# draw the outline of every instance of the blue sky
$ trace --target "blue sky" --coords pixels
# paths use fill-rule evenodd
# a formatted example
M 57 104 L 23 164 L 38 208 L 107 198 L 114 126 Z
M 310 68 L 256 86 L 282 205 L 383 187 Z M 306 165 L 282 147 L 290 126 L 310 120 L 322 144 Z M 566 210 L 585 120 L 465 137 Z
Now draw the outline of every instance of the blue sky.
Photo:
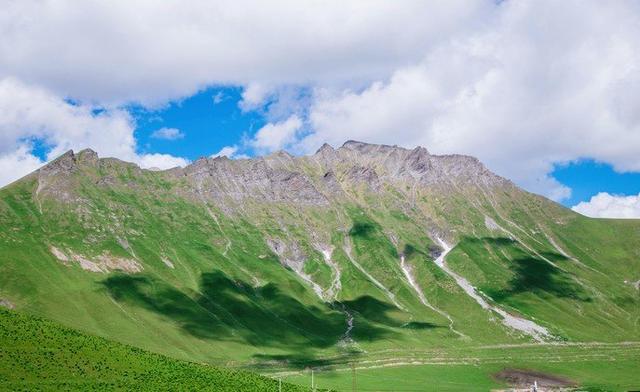
M 156 152 L 184 157 L 192 161 L 202 156 L 207 157 L 219 151 L 226 146 L 241 144 L 243 138 L 254 134 L 256 130 L 265 125 L 265 118 L 257 111 L 245 112 L 239 106 L 242 88 L 210 88 L 177 102 L 173 102 L 158 110 L 151 110 L 140 107 L 133 107 L 129 110 L 134 116 L 136 125 L 135 134 L 138 144 L 139 153 Z M 180 130 L 185 136 L 174 140 L 168 140 L 151 136 L 153 132 L 162 128 L 172 128 Z
M 267 123 L 264 113 L 253 111 L 245 111 L 240 108 L 242 97 L 242 88 L 210 88 L 188 98 L 155 110 L 146 110 L 142 108 L 131 108 L 137 123 L 135 134 L 139 142 L 140 152 L 152 151 L 185 157 L 192 161 L 200 157 L 207 157 L 218 152 L 226 146 L 242 145 L 244 139 L 251 139 L 257 130 Z M 640 173 L 617 173 L 610 164 L 596 162 L 589 159 L 579 159 L 574 162 L 563 164 L 557 164 L 551 174 L 557 181 L 571 188 L 571 196 L 559 201 L 564 205 L 570 207 L 582 201 L 587 201 L 600 192 L 605 192 L 615 195 L 637 195 L 640 191 Z M 184 136 L 174 140 L 165 140 L 152 137 L 153 132 L 162 128 L 174 128 L 180 130 Z M 243 153 L 249 156 L 257 155 L 248 147 Z
M 583 201 L 588 201 L 595 195 L 601 192 L 605 192 L 615 195 L 636 195 L 640 194 L 640 173 L 617 173 L 610 164 L 600 163 L 587 159 L 564 165 L 558 165 L 551 174 L 560 182 L 568 186 L 572 189 L 572 193 L 570 197 L 561 202 L 567 206 L 573 206 Z
M 268 106 L 259 111 L 241 109 L 243 88 L 239 87 L 212 87 L 199 92 L 190 97 L 166 104 L 158 108 L 147 108 L 137 105 L 132 105 L 127 109 L 134 119 L 138 153 L 151 152 L 183 157 L 190 161 L 215 154 L 227 146 L 239 146 L 239 153 L 250 157 L 261 154 L 248 146 L 242 147 L 244 143 L 254 137 L 257 131 L 268 123 Z M 618 172 L 609 164 L 595 161 L 591 159 L 578 159 L 572 162 L 555 165 L 551 175 L 555 180 L 571 189 L 571 195 L 560 200 L 563 205 L 570 207 L 589 200 L 598 193 L 603 192 L 619 196 L 640 194 L 640 172 Z M 44 139 L 30 138 L 34 154 L 44 160 L 51 147 Z M 179 131 L 179 137 L 169 139 L 153 136 L 154 132 L 165 128 L 170 128 Z
M 461 153 L 477 157 L 492 170 L 528 190 L 548 197 L 589 216 L 640 218 L 640 54 L 640 3 L 627 1 L 567 0 L 529 0 L 425 2 L 420 0 L 352 2 L 275 2 L 218 0 L 211 2 L 169 0 L 154 4 L 136 0 L 95 4 L 61 0 L 43 7 L 35 0 L 8 3 L 0 17 L 5 45 L 0 45 L 0 186 L 10 183 L 69 149 L 93 148 L 101 156 L 117 157 L 150 169 L 183 166 L 200 157 L 222 152 L 233 158 L 266 154 L 282 148 L 294 154 L 310 154 L 325 142 L 337 146 L 350 139 L 408 147 L 423 146 L 435 154 Z

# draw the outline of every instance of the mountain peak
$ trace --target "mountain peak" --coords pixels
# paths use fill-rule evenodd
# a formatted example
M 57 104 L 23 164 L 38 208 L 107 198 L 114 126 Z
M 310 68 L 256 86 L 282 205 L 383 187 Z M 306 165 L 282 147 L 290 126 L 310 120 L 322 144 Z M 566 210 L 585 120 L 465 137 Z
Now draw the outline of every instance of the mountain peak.
M 284 150 L 278 150 L 267 156 L 269 157 L 273 157 L 289 159 L 293 158 L 293 156 L 288 152 Z
M 315 152 L 315 155 L 328 153 L 330 152 L 334 152 L 335 150 L 332 146 L 327 143 L 323 143 L 321 147 Z
M 86 154 L 93 155 L 97 155 L 97 152 L 93 150 L 90 148 L 84 148 L 78 152 L 78 155 Z
M 373 154 L 381 152 L 386 153 L 394 151 L 405 151 L 407 150 L 396 145 L 391 146 L 391 145 L 369 143 L 352 140 L 348 140 L 338 149 L 340 150 L 355 151 L 364 154 Z
M 70 149 L 63 154 L 59 156 L 39 169 L 37 171 L 47 172 L 71 171 L 76 165 L 77 159 L 76 155 L 72 149 Z
M 358 150 L 366 148 L 376 147 L 385 146 L 380 144 L 375 144 L 364 142 L 353 140 L 349 140 L 345 142 L 344 142 L 341 148 L 350 149 L 354 149 Z
M 411 150 L 412 155 L 413 154 L 418 155 L 430 155 L 429 151 L 424 147 L 420 146 L 418 146 Z
M 89 148 L 85 148 L 76 154 L 77 161 L 80 162 L 90 164 L 95 164 L 98 162 L 99 158 L 98 154 L 93 150 Z

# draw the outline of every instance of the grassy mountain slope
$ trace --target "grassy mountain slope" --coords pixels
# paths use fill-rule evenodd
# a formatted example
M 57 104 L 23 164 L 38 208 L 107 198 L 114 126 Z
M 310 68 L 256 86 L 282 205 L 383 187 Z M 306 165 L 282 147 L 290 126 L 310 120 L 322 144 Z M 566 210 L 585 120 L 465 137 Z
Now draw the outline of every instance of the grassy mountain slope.
M 278 381 L 247 372 L 227 370 L 194 363 L 180 361 L 71 330 L 55 323 L 14 312 L 0 309 L 0 390 L 201 390 L 232 391 L 278 391 Z M 307 389 L 284 383 L 281 390 L 300 391 Z
M 0 298 L 24 310 L 94 334 L 178 358 L 232 366 L 267 367 L 300 367 L 365 359 L 390 350 L 471 348 L 486 345 L 532 343 L 535 337 L 504 322 L 505 313 L 545 328 L 548 342 L 616 342 L 640 340 L 640 299 L 636 282 L 640 279 L 640 222 L 588 219 L 543 198 L 525 192 L 487 170 L 473 158 L 458 156 L 434 156 L 420 148 L 413 150 L 351 142 L 336 150 L 326 145 L 313 156 L 294 158 L 283 152 L 255 160 L 202 159 L 186 168 L 153 173 L 114 159 L 100 159 L 91 151 L 69 154 L 0 191 Z M 455 277 L 464 279 L 492 309 L 484 309 Z M 454 248 L 443 258 L 448 270 L 434 263 L 446 250 L 443 244 Z

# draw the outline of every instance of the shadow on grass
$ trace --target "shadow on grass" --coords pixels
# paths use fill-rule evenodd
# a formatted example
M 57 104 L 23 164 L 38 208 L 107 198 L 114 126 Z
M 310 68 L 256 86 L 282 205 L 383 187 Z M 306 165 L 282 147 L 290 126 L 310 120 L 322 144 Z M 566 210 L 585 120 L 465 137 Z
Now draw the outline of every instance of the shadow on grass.
M 303 353 L 310 349 L 326 348 L 337 344 L 344 336 L 347 326 L 345 315 L 339 308 L 348 308 L 355 318 L 354 327 L 351 332 L 351 337 L 359 341 L 372 341 L 390 337 L 397 333 L 392 329 L 402 327 L 401 323 L 387 314 L 396 308 L 372 297 L 366 296 L 336 304 L 308 305 L 283 292 L 273 282 L 257 289 L 244 282 L 231 279 L 219 271 L 202 274 L 199 292 L 189 295 L 163 282 L 146 276 L 117 274 L 104 279 L 101 283 L 111 297 L 120 302 L 144 308 L 166 317 L 190 334 L 204 339 L 237 341 L 257 346 L 287 348 Z M 429 323 L 417 323 L 413 328 L 422 329 L 438 327 Z
M 511 269 L 514 275 L 509 281 L 506 289 L 495 291 L 488 294 L 498 302 L 512 296 L 522 293 L 530 292 L 541 295 L 549 295 L 560 298 L 567 298 L 586 302 L 590 302 L 591 298 L 585 293 L 581 286 L 572 279 L 569 274 L 553 266 L 546 261 L 537 257 L 523 257 L 512 260 Z
M 343 355 L 330 358 L 317 358 L 312 355 L 292 354 L 256 354 L 252 357 L 260 362 L 256 364 L 251 364 L 246 368 L 256 371 L 270 369 L 279 366 L 297 370 L 308 368 L 326 367 L 331 368 L 332 366 L 343 365 L 355 361 L 362 356 L 362 352 L 348 352 Z
M 571 274 L 551 264 L 547 260 L 557 263 L 568 260 L 567 256 L 552 252 L 539 252 L 540 256 L 532 254 L 527 250 L 520 248 L 517 242 L 509 238 L 502 237 L 494 238 L 486 237 L 481 239 L 473 238 L 467 238 L 463 240 L 462 246 L 471 257 L 482 257 L 484 246 L 514 250 L 523 255 L 511 259 L 509 267 L 513 274 L 512 278 L 508 281 L 505 288 L 495 290 L 485 289 L 486 293 L 492 298 L 498 302 L 504 301 L 510 297 L 523 293 L 533 293 L 540 296 L 550 295 L 559 298 L 567 298 L 587 302 L 592 300 L 585 292 L 583 288 L 572 278 Z
M 353 237 L 359 237 L 367 239 L 371 237 L 374 232 L 376 231 L 376 227 L 372 223 L 364 221 L 365 222 L 355 222 L 349 232 L 349 235 Z
M 438 325 L 433 323 L 412 321 L 403 325 L 402 328 L 416 330 L 420 330 L 438 328 L 444 328 L 447 326 Z

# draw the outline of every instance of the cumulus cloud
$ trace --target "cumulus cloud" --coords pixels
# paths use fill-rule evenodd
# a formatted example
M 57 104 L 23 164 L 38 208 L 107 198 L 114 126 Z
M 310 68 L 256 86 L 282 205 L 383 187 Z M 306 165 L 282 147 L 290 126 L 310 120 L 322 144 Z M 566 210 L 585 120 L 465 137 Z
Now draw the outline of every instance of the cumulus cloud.
M 317 88 L 309 116 L 311 132 L 299 143 L 301 151 L 312 151 L 324 142 L 339 144 L 348 138 L 408 146 L 422 145 L 437 153 L 464 153 L 477 156 L 492 169 L 533 191 L 541 193 L 558 200 L 569 196 L 570 190 L 549 176 L 554 164 L 587 157 L 611 163 L 617 170 L 640 170 L 640 89 L 630 86 L 640 86 L 640 13 L 638 4 L 630 3 L 517 1 L 502 3 L 483 28 L 466 30 L 428 52 L 419 63 L 400 68 L 387 79 L 379 80 L 362 90 Z
M 0 16 L 0 78 L 10 76 L 50 92 L 53 97 L 73 97 L 78 106 L 57 98 L 63 108 L 49 113 L 55 117 L 72 111 L 92 126 L 131 128 L 131 120 L 122 105 L 129 102 L 152 106 L 185 97 L 207 86 L 243 86 L 241 109 L 263 113 L 269 124 L 249 139 L 248 147 L 260 153 L 286 147 L 294 152 L 311 152 L 325 141 L 335 145 L 351 139 L 408 146 L 423 145 L 435 153 L 464 153 L 477 156 L 491 168 L 528 189 L 559 200 L 570 195 L 570 190 L 550 176 L 555 164 L 587 157 L 612 164 L 618 171 L 640 171 L 640 22 L 640 3 L 631 1 L 528 0 L 504 1 L 395 2 L 375 0 L 365 2 L 215 1 L 114 1 L 110 3 L 26 0 L 6 4 Z M 132 132 L 118 131 L 119 142 L 103 141 L 111 155 L 137 157 Z M 16 153 L 19 139 L 13 136 L 0 140 L 0 151 Z M 107 108 L 101 115 L 90 112 L 97 105 Z M 67 135 L 54 145 L 70 145 Z M 57 134 L 48 130 L 45 137 L 55 139 Z M 44 125 L 46 114 L 37 109 Z M 297 95 L 297 89 L 310 92 Z
M 381 0 L 350 2 L 334 0 L 310 3 L 281 0 L 266 2 L 258 0 L 243 1 L 171 0 L 159 2 L 118 0 L 107 3 L 66 1 L 46 2 L 25 0 L 4 4 L 0 22 L 3 39 L 0 43 L 0 73 L 12 74 L 30 83 L 40 84 L 63 96 L 71 96 L 81 100 L 117 103 L 132 101 L 154 104 L 189 95 L 208 84 L 273 85 L 284 83 L 335 83 L 383 76 L 398 66 L 417 59 L 435 42 L 461 26 L 479 24 L 482 14 L 493 9 L 493 2 L 471 2 L 460 0 L 444 2 L 405 1 L 398 3 Z
M 245 111 L 253 110 L 261 107 L 262 105 L 271 93 L 271 87 L 267 87 L 266 85 L 259 83 L 251 83 L 245 87 L 242 93 L 241 101 L 239 103 L 240 108 Z
M 40 87 L 25 84 L 14 78 L 0 79 L 0 153 L 13 152 L 23 139 L 40 138 L 53 149 L 48 153 L 49 158 L 58 156 L 70 148 L 83 147 L 83 144 L 95 146 L 106 154 L 122 157 L 132 154 L 132 148 L 134 141 L 132 130 L 134 125 L 131 116 L 124 110 L 95 110 L 93 106 L 73 104 Z
M 211 158 L 222 157 L 220 156 L 225 156 L 229 158 L 233 158 L 238 151 L 238 147 L 236 146 L 225 146 L 219 151 L 218 152 L 211 155 Z
M 0 172 L 4 173 L 0 181 L 0 186 L 18 178 L 45 163 L 31 153 L 30 140 L 39 140 L 49 147 L 45 161 L 55 158 L 71 148 L 77 150 L 89 147 L 97 151 L 100 155 L 116 157 L 137 163 L 144 167 L 151 166 L 165 168 L 178 164 L 184 165 L 187 160 L 159 154 L 136 154 L 136 141 L 133 134 L 135 125 L 130 115 L 123 109 L 102 109 L 89 105 L 71 103 L 40 87 L 28 85 L 14 78 L 5 78 L 0 80 Z
M 285 148 L 295 141 L 298 133 L 301 129 L 303 124 L 301 119 L 297 115 L 293 115 L 284 121 L 273 123 L 268 123 L 257 131 L 254 137 L 249 143 L 252 147 L 261 152 L 265 152 L 266 153 Z
M 575 211 L 586 216 L 597 218 L 633 218 L 640 219 L 640 195 L 622 196 L 612 195 L 605 192 L 601 192 L 594 196 L 587 202 L 582 202 L 571 208 Z
M 14 151 L 4 154 L 0 154 L 0 187 L 10 183 L 26 175 L 40 167 L 43 163 L 40 159 L 34 156 L 30 152 L 32 147 L 22 144 Z
M 163 127 L 151 133 L 152 138 L 168 140 L 175 140 L 184 138 L 184 133 L 180 130 L 176 128 L 171 128 Z
M 189 162 L 185 159 L 180 157 L 176 157 L 169 154 L 152 153 L 148 154 L 141 154 L 136 156 L 133 160 L 136 163 L 141 167 L 144 168 L 156 170 L 163 170 L 173 168 L 178 166 L 182 167 L 186 166 Z

